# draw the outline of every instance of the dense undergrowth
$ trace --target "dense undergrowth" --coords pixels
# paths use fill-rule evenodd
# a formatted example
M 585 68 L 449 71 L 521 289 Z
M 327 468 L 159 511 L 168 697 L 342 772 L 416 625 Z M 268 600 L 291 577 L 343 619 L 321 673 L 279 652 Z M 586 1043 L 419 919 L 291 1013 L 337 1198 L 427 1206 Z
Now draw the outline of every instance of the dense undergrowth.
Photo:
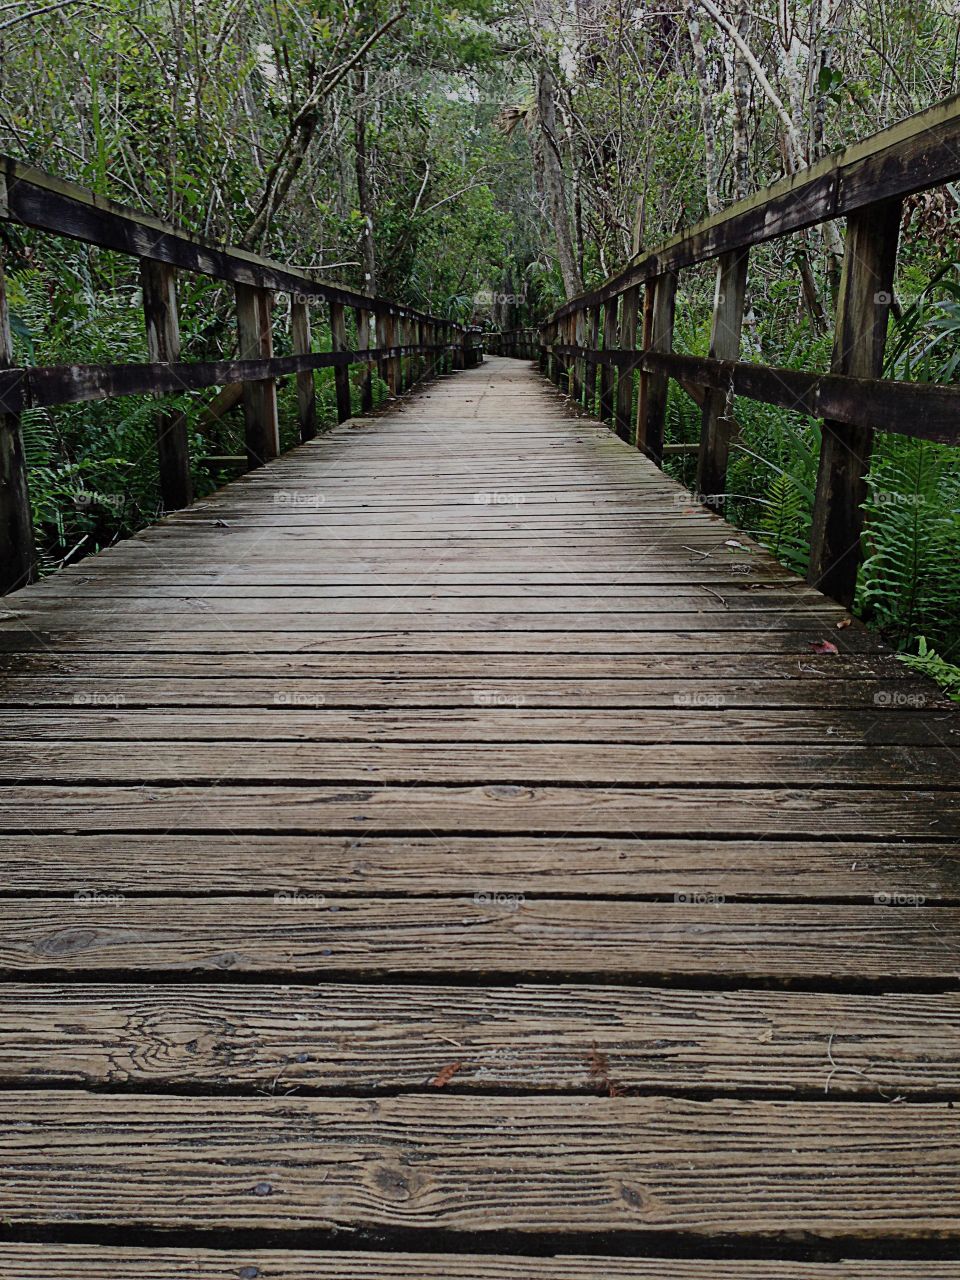
M 909 659 L 914 668 L 932 676 L 952 692 L 960 692 L 960 449 L 877 431 L 869 474 L 861 568 L 854 610 Z M 756 536 L 781 562 L 799 574 L 806 573 L 820 442 L 819 424 L 799 414 L 738 398 L 733 411 L 741 432 L 731 454 L 723 515 Z M 894 312 L 888 338 L 886 375 L 900 380 L 942 382 L 955 381 L 960 357 L 960 264 L 951 260 Z M 763 358 L 784 367 L 829 368 L 831 337 L 813 333 L 804 316 L 783 329 L 776 354 L 765 352 Z M 671 387 L 666 438 L 673 442 L 696 442 L 700 428 L 700 410 L 680 389 Z M 678 348 L 705 355 L 709 338 L 699 320 L 710 308 L 689 304 L 678 308 Z M 695 482 L 695 455 L 669 456 L 666 468 L 691 488 Z

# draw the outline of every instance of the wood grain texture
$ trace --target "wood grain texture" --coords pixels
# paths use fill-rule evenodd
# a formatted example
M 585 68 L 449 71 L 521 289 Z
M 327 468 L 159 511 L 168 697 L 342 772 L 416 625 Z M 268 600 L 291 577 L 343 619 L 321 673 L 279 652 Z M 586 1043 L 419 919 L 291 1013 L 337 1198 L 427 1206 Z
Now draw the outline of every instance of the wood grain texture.
M 0 835 L 0 881 L 10 893 L 70 894 L 90 889 L 128 894 L 269 894 L 295 886 L 305 891 L 350 895 L 445 895 L 508 890 L 533 897 L 602 895 L 628 898 L 648 895 L 671 896 L 679 889 L 769 899 L 873 901 L 876 894 L 921 895 L 928 901 L 960 899 L 960 849 L 949 843 L 848 842 L 827 838 L 777 841 L 623 837 L 521 836 L 453 836 L 191 835 L 175 831 L 157 834 Z
M 38 972 L 253 973 L 466 974 L 514 975 L 593 974 L 653 980 L 695 976 L 705 980 L 932 981 L 950 983 L 960 979 L 960 950 L 953 944 L 960 926 L 960 909 L 909 904 L 833 905 L 724 903 L 707 894 L 705 902 L 681 884 L 671 902 L 523 899 L 509 886 L 450 899 L 339 898 L 310 895 L 295 883 L 267 898 L 208 897 L 117 900 L 90 888 L 69 899 L 0 899 L 0 970 L 9 974 Z
M 288 1249 L 251 1249 L 223 1252 L 218 1249 L 116 1248 L 77 1244 L 0 1244 L 0 1267 L 21 1280 L 956 1280 L 956 1263 L 901 1260 L 894 1262 L 804 1262 L 707 1260 L 703 1261 L 655 1257 L 641 1258 L 588 1257 L 583 1254 L 546 1258 L 440 1253 L 305 1252 Z
M 947 1261 L 845 1261 L 831 1264 L 806 1262 L 587 1256 L 579 1254 L 547 1258 L 500 1255 L 415 1254 L 348 1251 L 322 1252 L 275 1249 L 220 1250 L 0 1243 L 0 1267 L 21 1280 L 338 1280 L 959 1280 L 960 1264 Z
M 404 399 L 399 413 L 345 423 L 173 518 L 4 602 L 0 630 L 0 1266 L 29 1277 L 307 1276 L 487 1280 L 654 1280 L 943 1280 L 945 1263 L 904 1264 L 911 1237 L 956 1241 L 960 1030 L 959 715 L 868 633 L 596 424 L 572 418 L 532 371 L 494 360 Z M 848 1237 L 885 1256 L 887 1264 L 797 1263 L 798 1240 L 820 1255 Z M 783 1262 L 742 1262 L 763 1238 Z M 443 1249 L 453 1231 L 456 1251 L 406 1258 L 393 1248 Z M 153 1230 L 164 1247 L 136 1253 L 137 1232 Z M 410 353 L 386 360 L 394 380 L 414 366 Z M 603 1259 L 605 1233 L 630 1258 Z
M 51 1090 L 0 1095 L 0 1214 L 16 1228 L 71 1221 L 104 1227 L 312 1229 L 430 1228 L 473 1232 L 479 1244 L 499 1233 L 684 1233 L 694 1240 L 725 1238 L 758 1239 L 806 1233 L 828 1238 L 849 1234 L 852 1214 L 861 1237 L 944 1238 L 960 1237 L 960 1207 L 955 1192 L 960 1170 L 960 1115 L 945 1104 L 832 1103 L 826 1116 L 822 1103 L 711 1100 L 704 1103 L 667 1098 L 397 1097 L 380 1099 L 136 1097 Z
M 455 1061 L 461 1065 L 444 1088 L 449 1092 L 502 1091 L 605 1094 L 644 1090 L 771 1093 L 891 1099 L 955 1093 L 960 1061 L 960 995 L 888 994 L 882 1001 L 870 996 L 795 992 L 666 990 L 594 985 L 497 987 L 352 985 L 164 986 L 146 984 L 62 986 L 15 983 L 0 986 L 0 1080 L 7 1085 L 136 1085 L 143 1089 L 225 1087 L 262 1092 L 428 1090 L 441 1071 Z
M 547 787 L 497 783 L 481 786 L 398 786 L 374 783 L 346 786 L 229 786 L 223 777 L 220 785 L 121 786 L 9 786 L 4 793 L 6 808 L 0 812 L 0 832 L 106 832 L 165 831 L 345 833 L 433 833 L 622 834 L 767 838 L 833 836 L 846 838 L 956 841 L 960 827 L 960 791 L 913 791 L 903 795 L 886 789 L 693 788 Z

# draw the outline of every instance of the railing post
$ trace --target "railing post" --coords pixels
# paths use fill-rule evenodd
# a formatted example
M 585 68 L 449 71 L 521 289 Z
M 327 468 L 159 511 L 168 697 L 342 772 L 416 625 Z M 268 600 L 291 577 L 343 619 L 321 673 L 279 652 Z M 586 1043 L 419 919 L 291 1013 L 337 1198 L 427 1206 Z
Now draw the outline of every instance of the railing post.
M 376 313 L 376 336 L 377 348 L 382 351 L 386 351 L 392 344 L 392 329 L 390 312 L 379 309 Z M 393 360 L 382 354 L 378 359 L 378 367 L 381 380 L 386 384 L 390 395 L 395 394 L 395 376 Z
M 5 594 L 33 582 L 36 577 L 36 559 L 21 420 L 18 405 L 7 405 L 0 401 L 0 593 Z M 13 350 L 4 272 L 0 263 L 0 369 L 13 367 Z
M 735 249 L 722 255 L 718 261 L 709 353 L 711 358 L 726 361 L 735 361 L 739 358 L 748 269 L 749 250 Z M 730 446 L 735 422 L 728 410 L 728 396 L 723 390 L 706 387 L 703 405 L 697 479 L 697 489 L 702 499 L 714 499 L 724 494 Z
M 582 403 L 585 373 L 585 359 L 582 354 L 574 357 L 571 362 L 571 394 L 578 403 Z M 582 349 L 585 342 L 585 315 L 582 309 L 576 312 L 572 318 L 572 340 L 575 345 Z
M 334 376 L 338 422 L 343 422 L 350 418 L 352 412 L 349 369 L 348 364 L 334 366 Z M 346 334 L 345 311 L 343 303 L 330 301 L 331 345 L 333 352 L 343 352 L 348 350 Z
M 848 218 L 831 371 L 853 377 L 877 378 L 881 377 L 902 212 L 902 200 L 895 198 L 853 212 Z M 810 557 L 807 581 L 846 606 L 853 602 L 861 553 L 862 512 L 873 439 L 872 427 L 824 421 L 812 523 Z
M 277 457 L 279 453 L 279 433 L 275 381 L 271 378 L 243 382 L 243 397 L 248 468 L 253 469 Z M 237 308 L 239 354 L 241 360 L 256 360 L 273 358 L 272 324 L 272 297 L 268 290 L 255 286 L 237 283 L 235 289 Z
M 587 308 L 585 320 L 585 346 L 588 351 L 586 362 L 584 385 L 584 404 L 588 413 L 592 415 L 596 412 L 597 371 L 598 365 L 595 356 L 599 346 L 600 318 L 600 306 L 592 306 Z
M 179 360 L 181 348 L 177 307 L 176 270 L 168 264 L 147 259 L 140 259 L 140 274 L 148 353 L 151 363 L 173 363 Z M 159 407 L 154 414 L 156 432 L 161 500 L 166 510 L 180 509 L 190 505 L 193 497 L 191 479 L 187 422 L 183 414 Z
M 614 365 L 602 364 L 600 372 L 600 418 L 608 423 L 614 418 L 614 394 L 616 371 Z M 603 306 L 603 349 L 607 351 L 616 349 L 618 345 L 618 297 L 612 297 Z
M 665 373 L 641 371 L 637 426 L 637 447 L 660 466 L 662 458 L 668 385 L 668 377 Z M 672 348 L 677 275 L 673 272 L 667 272 L 648 282 L 644 304 L 644 323 L 643 350 L 668 353 Z
M 633 407 L 634 369 L 621 365 L 618 378 L 615 407 L 615 427 L 617 435 L 627 443 L 631 440 L 633 424 Z M 639 306 L 639 286 L 633 286 L 623 292 L 620 322 L 619 343 L 620 348 L 628 352 L 634 351 L 636 347 Z
M 296 374 L 296 384 L 300 440 L 305 442 L 316 437 L 317 431 L 315 380 L 313 370 L 302 370 Z M 295 296 L 291 299 L 291 330 L 292 346 L 295 354 L 310 354 L 312 349 L 311 328 L 308 303 Z
M 372 376 L 371 362 L 365 359 L 361 365 L 360 390 L 361 412 L 366 415 L 371 412 L 373 407 Z M 363 353 L 369 350 L 371 346 L 371 330 L 370 325 L 371 313 L 363 308 L 357 308 L 355 314 L 358 352 Z

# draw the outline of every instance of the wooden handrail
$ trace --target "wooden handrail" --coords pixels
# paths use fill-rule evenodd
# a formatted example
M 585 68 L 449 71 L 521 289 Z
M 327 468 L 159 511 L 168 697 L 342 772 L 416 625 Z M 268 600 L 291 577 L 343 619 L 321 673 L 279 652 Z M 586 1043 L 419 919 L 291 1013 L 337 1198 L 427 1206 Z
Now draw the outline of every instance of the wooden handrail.
M 0 155 L 0 219 L 131 255 L 140 260 L 149 363 L 15 368 L 3 276 L 0 270 L 0 592 L 10 591 L 35 579 L 36 563 L 20 417 L 24 409 L 136 394 L 161 395 L 211 386 L 242 385 L 248 468 L 259 466 L 277 456 L 280 449 L 275 378 L 296 376 L 300 439 L 309 441 L 316 433 L 315 369 L 334 368 L 338 421 L 345 421 L 351 414 L 350 365 L 360 364 L 366 372 L 360 390 L 362 412 L 372 409 L 371 367 L 377 366 L 394 394 L 437 372 L 467 367 L 478 358 L 470 328 L 385 298 L 368 296 L 237 248 L 212 244 L 174 225 L 117 204 L 73 183 Z M 236 296 L 239 351 L 237 360 L 182 362 L 175 286 L 178 271 L 204 275 L 233 284 Z M 156 420 L 161 499 L 167 511 L 192 502 L 187 423 L 184 416 L 158 406 Z M 276 292 L 290 294 L 294 355 L 273 356 L 272 303 Z M 309 308 L 320 304 L 328 305 L 333 351 L 311 352 Z M 346 307 L 356 314 L 356 349 L 347 345 Z
M 738 428 L 728 406 L 735 394 L 821 418 L 823 433 L 813 517 L 808 580 L 843 603 L 852 603 L 861 554 L 862 508 L 875 429 L 960 445 L 960 387 L 896 383 L 881 377 L 904 197 L 960 177 L 960 94 L 786 178 L 643 253 L 597 289 L 583 293 L 557 309 L 540 330 L 540 368 L 593 411 L 597 368 L 601 376 L 599 415 L 659 464 L 662 460 L 667 384 L 671 376 L 695 397 L 702 413 L 696 490 L 712 507 L 723 494 L 730 446 Z M 842 216 L 848 217 L 831 372 L 819 374 L 741 362 L 738 358 L 751 247 Z M 716 258 L 718 267 L 709 358 L 681 356 L 673 351 L 674 303 L 680 269 Z M 635 318 L 642 289 L 642 337 L 637 343 Z M 640 379 L 633 430 L 634 374 Z

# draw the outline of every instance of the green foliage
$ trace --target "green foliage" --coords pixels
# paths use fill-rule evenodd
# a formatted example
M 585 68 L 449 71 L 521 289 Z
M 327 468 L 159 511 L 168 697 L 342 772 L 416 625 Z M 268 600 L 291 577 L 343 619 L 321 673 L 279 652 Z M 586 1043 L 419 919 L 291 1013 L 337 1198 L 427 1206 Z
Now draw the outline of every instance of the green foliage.
M 947 661 L 929 646 L 925 635 L 918 638 L 918 654 L 898 654 L 899 660 L 912 670 L 933 680 L 954 700 L 960 701 L 960 666 Z
M 860 573 L 859 605 L 865 615 L 886 631 L 900 647 L 921 633 L 953 650 L 960 641 L 960 527 L 960 465 L 955 450 L 903 437 L 883 436 L 877 443 L 870 471 L 865 538 L 866 558 Z

